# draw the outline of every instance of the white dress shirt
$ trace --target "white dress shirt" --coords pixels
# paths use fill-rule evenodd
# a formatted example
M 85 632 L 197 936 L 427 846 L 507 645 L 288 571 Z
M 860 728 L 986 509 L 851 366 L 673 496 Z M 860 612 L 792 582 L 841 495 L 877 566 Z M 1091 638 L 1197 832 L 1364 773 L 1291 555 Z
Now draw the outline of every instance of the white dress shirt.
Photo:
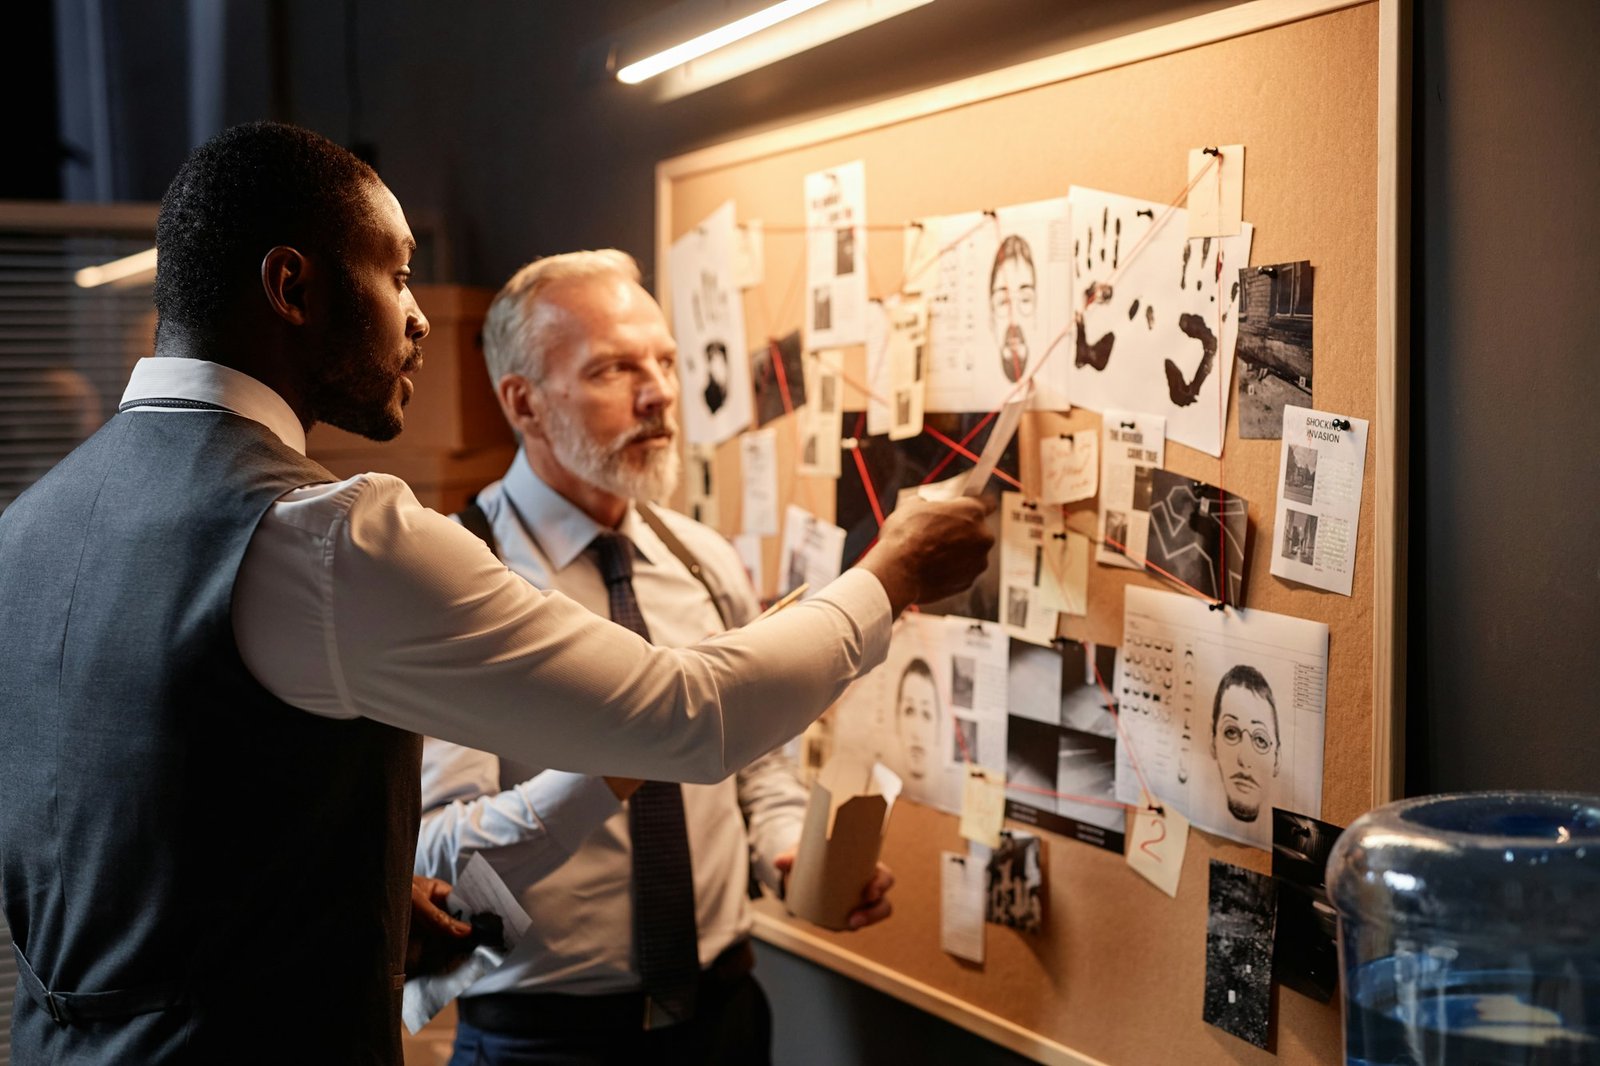
M 579 994 L 621 991 L 639 987 L 632 954 L 631 846 L 628 814 L 601 779 L 529 770 L 530 779 L 502 792 L 498 758 L 431 738 L 423 750 L 423 818 L 416 871 L 451 880 L 473 852 L 484 851 L 533 921 L 507 963 L 469 988 L 466 994 L 522 990 Z M 700 960 L 703 966 L 748 932 L 747 857 L 753 843 L 763 881 L 777 885 L 772 859 L 798 841 L 807 797 L 788 758 L 773 752 L 716 785 L 684 785 L 683 799 L 692 859 Z M 603 617 L 609 609 L 607 589 L 590 544 L 603 527 L 539 479 L 520 451 L 505 477 L 477 495 L 507 565 L 537 586 L 561 591 Z M 707 590 L 630 506 L 618 528 L 633 544 L 633 589 L 655 644 L 689 646 L 724 628 Z M 735 551 L 717 532 L 672 511 L 656 511 L 718 587 L 731 625 L 739 626 L 757 615 L 758 605 Z M 576 854 L 552 874 L 548 870 L 551 842 Z
M 670 780 L 717 782 L 798 733 L 856 676 L 884 659 L 891 615 L 883 587 L 866 571 L 852 570 L 811 601 L 687 649 L 659 648 L 560 595 L 542 592 L 508 570 L 471 532 L 419 503 L 400 478 L 371 473 L 290 491 L 271 506 L 254 533 L 235 580 L 232 614 L 238 650 L 254 677 L 275 696 L 310 713 L 339 718 L 366 717 L 414 732 L 506 754 L 517 761 L 573 771 Z M 292 411 L 277 393 L 244 374 L 199 359 L 145 358 L 135 366 L 123 403 L 137 417 L 216 417 L 209 412 L 142 406 L 139 402 L 178 397 L 214 403 L 269 427 L 288 447 L 304 452 L 304 433 Z

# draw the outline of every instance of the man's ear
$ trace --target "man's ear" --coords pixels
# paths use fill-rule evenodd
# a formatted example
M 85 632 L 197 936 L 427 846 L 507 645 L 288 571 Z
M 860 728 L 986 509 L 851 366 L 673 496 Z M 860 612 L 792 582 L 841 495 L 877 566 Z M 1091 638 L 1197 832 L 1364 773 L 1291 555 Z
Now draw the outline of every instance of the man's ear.
M 280 245 L 274 247 L 267 252 L 261 264 L 261 285 L 268 304 L 274 313 L 290 324 L 298 326 L 307 324 L 310 299 L 308 288 L 316 272 L 309 258 L 294 248 Z
M 506 374 L 500 378 L 496 385 L 496 394 L 507 422 L 525 439 L 543 440 L 544 435 L 542 423 L 535 410 L 534 386 L 523 376 L 516 374 Z

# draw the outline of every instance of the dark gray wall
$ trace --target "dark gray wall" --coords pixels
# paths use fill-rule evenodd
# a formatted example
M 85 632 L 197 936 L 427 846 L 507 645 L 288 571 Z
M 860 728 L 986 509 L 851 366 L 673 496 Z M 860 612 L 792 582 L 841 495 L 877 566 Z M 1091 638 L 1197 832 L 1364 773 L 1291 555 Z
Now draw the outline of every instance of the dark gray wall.
M 1600 391 L 1600 212 L 1595 205 L 1600 176 L 1600 6 L 1589 0 L 1418 0 L 1415 6 L 1411 600 L 1407 792 L 1496 787 L 1600 789 L 1600 698 L 1596 698 L 1595 649 L 1600 646 L 1600 421 L 1592 411 Z M 110 39 L 117 108 L 115 196 L 154 200 L 184 149 L 210 125 L 268 116 L 294 120 L 371 151 L 420 230 L 432 231 L 435 278 L 493 286 L 526 258 L 581 246 L 618 245 L 652 258 L 654 162 L 727 136 L 931 85 L 1220 6 L 1214 2 L 1009 0 L 939 3 L 825 49 L 664 107 L 638 105 L 620 86 L 584 80 L 579 61 L 587 44 L 661 7 L 659 0 L 580 3 L 551 0 L 392 1 L 230 0 L 223 23 L 222 85 L 198 101 L 171 72 L 217 36 L 217 18 L 195 0 L 185 34 L 159 21 L 123 24 L 128 40 Z M 927 1059 L 1006 1062 L 1007 1054 L 960 1037 L 862 987 L 769 951 L 762 966 L 777 1006 L 780 1058 L 787 1063 L 887 1061 L 935 1033 Z M 116 54 L 132 47 L 168 54 L 133 57 Z M 63 96 L 63 124 L 77 114 Z
M 1596 672 L 1600 622 L 1600 293 L 1600 5 L 1584 0 L 1507 4 L 1494 0 L 1425 0 L 1416 10 L 1413 332 L 1412 632 L 1408 792 L 1540 787 L 1600 791 L 1600 698 Z

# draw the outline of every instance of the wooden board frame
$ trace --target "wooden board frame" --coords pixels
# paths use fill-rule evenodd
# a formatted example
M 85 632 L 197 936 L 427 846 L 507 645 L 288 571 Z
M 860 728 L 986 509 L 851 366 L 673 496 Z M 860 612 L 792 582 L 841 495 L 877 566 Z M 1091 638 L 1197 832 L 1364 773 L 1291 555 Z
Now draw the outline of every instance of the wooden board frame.
M 1410 93 L 1410 0 L 1254 0 L 1229 8 L 893 99 L 730 141 L 662 161 L 657 168 L 657 264 L 666 264 L 672 239 L 688 220 L 674 218 L 674 188 L 694 177 L 975 104 L 1355 8 L 1375 8 L 1377 31 L 1377 107 L 1371 123 L 1377 162 L 1372 360 L 1376 378 L 1370 432 L 1373 472 L 1369 505 L 1374 515 L 1370 593 L 1371 633 L 1371 806 L 1402 795 L 1405 673 L 1407 526 L 1405 510 L 1407 475 Z M 929 1011 L 1018 1052 L 1045 1062 L 1095 1064 L 1098 1060 L 785 919 L 777 908 L 758 910 L 757 936 Z M 663 306 L 671 306 L 665 267 L 658 270 L 657 294 Z

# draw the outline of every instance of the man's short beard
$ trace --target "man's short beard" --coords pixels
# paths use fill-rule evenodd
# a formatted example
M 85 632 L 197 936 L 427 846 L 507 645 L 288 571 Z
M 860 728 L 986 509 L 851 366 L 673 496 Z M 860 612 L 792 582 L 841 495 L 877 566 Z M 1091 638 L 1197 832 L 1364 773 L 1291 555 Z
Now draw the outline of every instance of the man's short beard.
M 1260 814 L 1260 804 L 1247 808 L 1230 797 L 1226 800 L 1230 812 L 1235 819 L 1246 822 L 1254 822 Z
M 306 399 L 314 419 L 380 443 L 395 438 L 403 429 L 403 416 L 391 407 L 398 378 L 387 369 L 380 347 L 378 323 L 362 314 L 359 289 L 346 265 L 338 263 L 338 290 L 325 353 L 311 364 Z M 413 340 L 403 365 L 410 368 L 421 361 L 421 345 Z
M 669 414 L 660 413 L 607 442 L 597 442 L 559 405 L 542 405 L 541 416 L 546 428 L 545 436 L 557 461 L 583 481 L 613 495 L 630 500 L 663 501 L 675 490 L 681 468 L 681 461 L 675 441 L 667 447 L 648 449 L 641 464 L 632 463 L 626 449 L 632 441 L 666 431 L 676 436 L 677 426 Z

